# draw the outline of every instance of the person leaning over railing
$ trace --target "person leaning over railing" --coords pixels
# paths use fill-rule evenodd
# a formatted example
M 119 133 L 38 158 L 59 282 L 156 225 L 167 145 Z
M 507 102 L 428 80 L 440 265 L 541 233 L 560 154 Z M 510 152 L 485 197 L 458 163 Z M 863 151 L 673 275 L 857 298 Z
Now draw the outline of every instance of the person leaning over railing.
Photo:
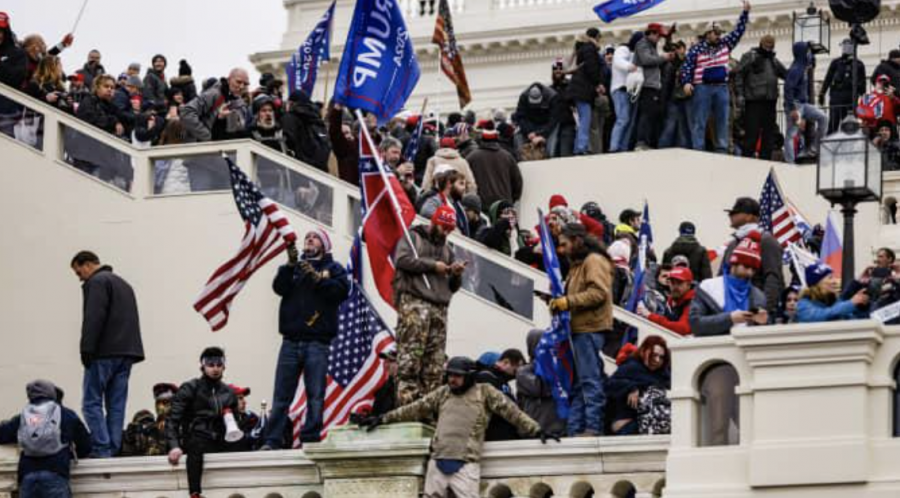
M 816 264 L 806 268 L 805 273 L 807 288 L 803 290 L 797 311 L 797 321 L 801 323 L 808 323 L 860 319 L 868 318 L 868 305 L 870 300 L 867 288 L 860 289 L 848 300 L 840 300 L 838 296 L 838 284 L 834 277 L 832 268 L 825 264 Z

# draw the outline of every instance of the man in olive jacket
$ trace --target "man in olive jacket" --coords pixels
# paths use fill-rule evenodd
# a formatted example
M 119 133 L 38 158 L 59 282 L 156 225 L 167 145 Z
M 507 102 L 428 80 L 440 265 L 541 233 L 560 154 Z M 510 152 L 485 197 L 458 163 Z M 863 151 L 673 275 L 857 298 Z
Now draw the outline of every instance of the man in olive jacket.
M 106 458 L 117 455 L 121 447 L 129 382 L 132 365 L 144 360 L 144 356 L 136 298 L 133 289 L 125 280 L 114 274 L 111 267 L 106 265 L 101 266 L 98 256 L 91 251 L 81 251 L 72 260 L 71 267 L 81 281 L 84 301 L 80 353 L 85 372 L 84 376 L 82 409 L 84 418 L 90 430 L 93 443 L 92 456 Z
M 570 261 L 570 267 L 566 280 L 566 295 L 550 300 L 550 311 L 556 313 L 569 311 L 571 315 L 572 344 L 575 360 L 575 375 L 571 396 L 571 404 L 568 422 L 568 432 L 570 436 L 596 436 L 603 435 L 605 399 L 604 383 L 605 375 L 600 354 L 604 346 L 606 334 L 613 329 L 612 304 L 612 283 L 614 271 L 610 258 L 597 240 L 588 234 L 584 226 L 579 223 L 569 223 L 563 229 L 560 239 L 560 248 Z
M 394 261 L 396 269 L 393 284 L 395 305 L 398 313 L 397 340 L 398 351 L 397 400 L 401 407 L 440 387 L 442 378 L 442 368 L 445 361 L 447 312 L 452 295 L 460 289 L 466 262 L 456 262 L 452 250 L 445 240 L 456 227 L 455 209 L 445 205 L 437 209 L 432 217 L 430 226 L 414 226 L 409 233 L 409 240 L 402 237 L 395 250 Z

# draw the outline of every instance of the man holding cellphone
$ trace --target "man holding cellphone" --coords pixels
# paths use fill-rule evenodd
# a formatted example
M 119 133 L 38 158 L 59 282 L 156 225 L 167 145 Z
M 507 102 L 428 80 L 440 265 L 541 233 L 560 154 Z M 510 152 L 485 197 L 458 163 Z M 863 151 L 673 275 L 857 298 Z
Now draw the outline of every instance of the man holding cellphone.
M 441 205 L 431 217 L 431 224 L 412 227 L 409 232 L 409 238 L 401 238 L 393 255 L 396 271 L 393 283 L 395 306 L 398 313 L 397 338 L 398 353 L 397 406 L 407 405 L 440 387 L 445 363 L 447 311 L 453 294 L 460 289 L 467 262 L 455 260 L 453 251 L 447 242 L 447 238 L 457 226 L 456 211 L 448 205 Z

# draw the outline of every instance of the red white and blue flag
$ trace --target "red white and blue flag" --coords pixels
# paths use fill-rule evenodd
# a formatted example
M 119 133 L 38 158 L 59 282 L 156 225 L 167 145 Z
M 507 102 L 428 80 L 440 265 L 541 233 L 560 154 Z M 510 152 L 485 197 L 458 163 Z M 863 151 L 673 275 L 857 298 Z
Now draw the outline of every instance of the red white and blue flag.
M 780 189 L 774 169 L 771 170 L 760 195 L 760 225 L 763 230 L 771 233 L 778 241 L 783 248 L 787 248 L 792 244 L 798 244 L 803 238 L 798 228 L 793 215 Z
M 217 331 L 225 327 L 229 319 L 230 309 L 234 299 L 249 279 L 257 270 L 286 249 L 288 243 L 295 242 L 297 237 L 286 216 L 278 208 L 276 203 L 263 195 L 259 189 L 230 158 L 225 157 L 230 171 L 232 190 L 238 211 L 244 222 L 245 230 L 237 254 L 217 269 L 209 279 L 192 307 L 206 319 L 213 331 Z
M 330 51 L 332 28 L 336 2 L 333 2 L 305 41 L 292 56 L 286 67 L 289 93 L 299 89 L 311 97 L 317 78 L 319 66 L 325 61 L 330 61 Z

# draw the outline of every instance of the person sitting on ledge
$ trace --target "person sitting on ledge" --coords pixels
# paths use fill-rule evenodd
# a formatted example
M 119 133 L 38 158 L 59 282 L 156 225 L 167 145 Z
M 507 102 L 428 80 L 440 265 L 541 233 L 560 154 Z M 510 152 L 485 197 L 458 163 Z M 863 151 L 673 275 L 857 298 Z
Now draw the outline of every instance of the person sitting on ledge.
M 622 435 L 667 433 L 670 426 L 670 405 L 664 391 L 670 390 L 670 355 L 665 339 L 660 336 L 648 336 L 634 353 L 626 357 L 608 381 L 607 390 L 612 422 L 611 429 L 613 434 Z
M 492 414 L 501 416 L 519 429 L 523 434 L 537 435 L 544 444 L 548 437 L 559 441 L 558 436 L 544 432 L 538 424 L 493 386 L 486 384 L 477 384 L 475 380 L 476 364 L 470 358 L 454 357 L 447 364 L 445 371 L 446 384 L 417 400 L 385 415 L 368 417 L 359 422 L 361 427 L 367 427 L 369 431 L 382 424 L 418 421 L 425 419 L 438 419 L 432 446 L 432 456 L 426 473 L 424 494 L 425 498 L 446 498 L 451 490 L 457 498 L 479 498 L 481 453 L 487 427 Z
M 861 319 L 868 317 L 868 307 L 869 301 L 868 288 L 864 288 L 855 293 L 849 300 L 838 300 L 838 284 L 834 277 L 832 268 L 824 264 L 816 264 L 806 268 L 805 272 L 807 288 L 803 290 L 796 314 L 798 323 L 807 323 Z

